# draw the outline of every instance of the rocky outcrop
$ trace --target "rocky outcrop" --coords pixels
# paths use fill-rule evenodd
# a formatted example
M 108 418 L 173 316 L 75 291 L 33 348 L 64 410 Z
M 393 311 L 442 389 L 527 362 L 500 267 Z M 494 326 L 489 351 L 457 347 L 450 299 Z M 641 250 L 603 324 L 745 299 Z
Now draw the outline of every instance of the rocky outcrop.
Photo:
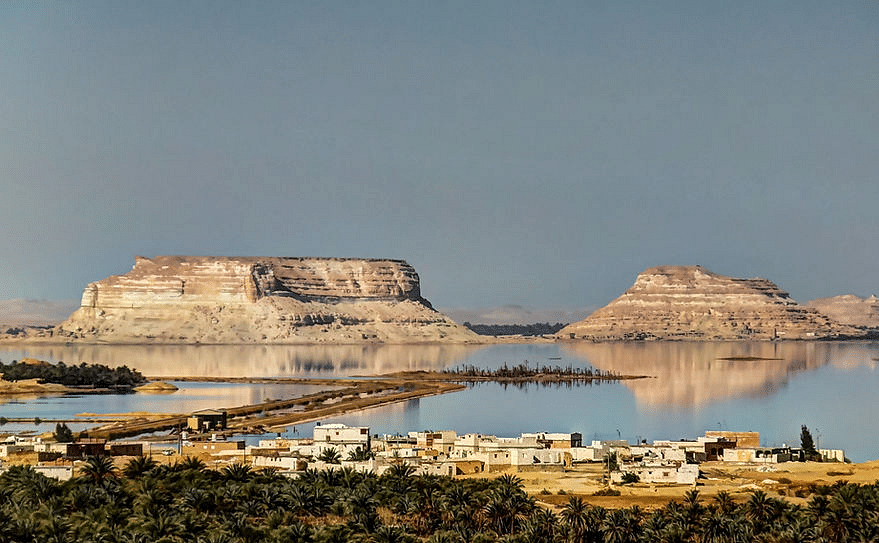
M 799 305 L 773 283 L 765 279 L 738 279 L 713 273 L 699 266 L 661 266 L 645 270 L 624 294 L 582 321 L 570 325 L 559 332 L 559 337 L 598 340 L 684 339 L 688 340 L 789 339 L 815 339 L 841 337 L 859 334 L 855 329 L 838 324 L 814 309 Z
M 135 265 L 127 274 L 109 277 L 88 285 L 83 292 L 81 307 L 53 332 L 53 337 L 71 341 L 121 343 L 295 343 L 417 342 L 446 340 L 471 341 L 477 336 L 433 309 L 421 295 L 418 275 L 410 265 L 400 260 L 321 258 L 160 256 L 153 258 L 137 257 Z
M 833 297 L 817 299 L 807 303 L 806 306 L 814 309 L 840 323 L 866 329 L 879 330 L 879 299 L 874 295 L 867 298 L 863 298 L 853 295 L 842 295 Z

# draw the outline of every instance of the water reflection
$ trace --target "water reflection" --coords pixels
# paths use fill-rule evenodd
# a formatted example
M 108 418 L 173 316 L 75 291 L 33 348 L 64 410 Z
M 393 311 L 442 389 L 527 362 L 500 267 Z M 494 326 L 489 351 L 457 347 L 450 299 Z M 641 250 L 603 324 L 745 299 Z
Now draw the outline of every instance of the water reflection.
M 437 344 L 433 345 L 415 345 L 253 346 L 245 346 L 105 345 L 29 346 L 12 349 L 0 349 L 0 359 L 5 362 L 26 357 L 70 364 L 82 362 L 103 364 L 113 367 L 125 364 L 147 375 L 159 377 L 176 376 L 249 377 L 298 376 L 306 377 L 368 375 L 408 370 L 433 370 L 455 365 L 483 346 Z
M 111 366 L 127 364 L 153 376 L 344 376 L 472 365 L 486 369 L 522 363 L 585 366 L 628 374 L 649 374 L 655 378 L 581 386 L 562 384 L 519 387 L 487 383 L 459 392 L 381 407 L 339 417 L 332 420 L 371 427 L 376 433 L 447 429 L 511 436 L 530 431 L 578 431 L 590 439 L 615 439 L 620 428 L 624 439 L 695 437 L 712 428 L 760 431 L 763 444 L 795 443 L 803 423 L 820 430 L 822 445 L 844 448 L 853 460 L 879 459 L 879 431 L 874 423 L 877 405 L 879 342 L 702 343 L 650 342 L 605 344 L 577 343 L 546 344 L 390 346 L 32 346 L 0 349 L 0 359 L 6 362 L 27 356 L 53 361 L 102 363 Z M 0 408 L 0 416 L 49 418 L 53 413 L 152 411 L 179 412 L 204 407 L 226 407 L 278 397 L 290 391 L 269 386 L 183 383 L 180 392 L 168 396 L 136 395 L 70 398 L 12 399 Z M 297 431 L 311 435 L 307 425 Z
M 875 368 L 876 345 L 872 343 L 847 343 L 795 342 L 778 343 L 716 342 L 635 342 L 629 343 L 566 343 L 561 350 L 568 355 L 589 363 L 599 369 L 632 375 L 648 375 L 654 378 L 622 381 L 631 390 L 639 403 L 649 406 L 696 406 L 712 404 L 725 399 L 747 397 L 767 397 L 785 387 L 794 375 L 829 365 L 842 369 L 851 369 L 861 367 Z

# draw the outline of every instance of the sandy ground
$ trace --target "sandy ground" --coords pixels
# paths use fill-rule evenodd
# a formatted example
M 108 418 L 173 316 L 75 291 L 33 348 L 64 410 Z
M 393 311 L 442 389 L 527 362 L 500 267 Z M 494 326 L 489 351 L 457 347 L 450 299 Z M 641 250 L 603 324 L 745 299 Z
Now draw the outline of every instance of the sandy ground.
M 755 490 L 762 490 L 771 496 L 802 505 L 807 504 L 814 486 L 831 485 L 840 481 L 862 484 L 872 484 L 879 480 L 879 460 L 858 464 L 822 463 L 787 463 L 770 466 L 734 465 L 721 462 L 708 462 L 701 465 L 703 475 L 695 487 L 688 485 L 643 484 L 613 485 L 613 489 L 620 491 L 620 496 L 596 496 L 595 493 L 607 488 L 603 481 L 604 469 L 603 464 L 579 464 L 564 471 L 546 472 L 526 472 L 504 471 L 462 476 L 466 478 L 497 477 L 508 473 L 522 480 L 525 490 L 536 499 L 539 505 L 558 511 L 575 495 L 590 504 L 611 509 L 630 507 L 636 505 L 646 510 L 659 508 L 672 501 L 682 502 L 687 491 L 698 489 L 702 501 L 709 502 L 721 491 L 728 492 L 735 501 L 742 502 L 747 501 Z M 229 451 L 220 455 L 204 453 L 196 455 L 208 466 L 219 469 L 226 465 L 247 459 L 243 451 Z M 159 463 L 168 464 L 179 462 L 182 458 L 176 454 L 168 456 L 161 454 L 162 449 L 176 449 L 176 445 L 169 443 L 154 443 L 151 457 Z M 10 464 L 36 464 L 36 453 L 11 455 L 6 461 Z M 122 468 L 131 458 L 120 457 L 115 459 L 118 468 Z M 58 461 L 66 466 L 70 462 Z
M 806 504 L 811 493 L 810 486 L 831 485 L 838 481 L 865 484 L 871 484 L 879 480 L 879 460 L 857 464 L 825 463 L 786 463 L 768 466 L 736 465 L 720 462 L 709 462 L 701 465 L 703 477 L 699 479 L 696 488 L 704 500 L 709 500 L 722 491 L 726 491 L 737 501 L 746 501 L 756 489 L 761 489 L 769 495 L 800 504 Z M 621 496 L 594 496 L 596 492 L 606 488 L 602 480 L 604 473 L 602 464 L 581 464 L 562 472 L 539 472 L 511 473 L 523 480 L 525 490 L 545 506 L 558 510 L 573 496 L 578 496 L 591 504 L 609 508 L 619 508 L 637 505 L 645 509 L 656 509 L 671 501 L 681 501 L 685 493 L 695 487 L 688 485 L 672 485 L 639 483 L 613 486 Z M 503 473 L 492 473 L 487 476 L 498 476 Z

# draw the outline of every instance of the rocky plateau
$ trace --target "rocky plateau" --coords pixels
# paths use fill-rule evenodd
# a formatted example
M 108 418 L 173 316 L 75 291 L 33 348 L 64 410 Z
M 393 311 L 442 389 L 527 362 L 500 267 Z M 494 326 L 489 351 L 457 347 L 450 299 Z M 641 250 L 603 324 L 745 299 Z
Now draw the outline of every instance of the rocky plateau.
M 89 343 L 178 343 L 182 344 L 297 343 L 411 343 L 441 341 L 475 342 L 479 337 L 434 309 L 421 295 L 419 278 L 413 267 L 401 260 L 325 258 L 159 256 L 154 258 L 137 257 L 133 269 L 124 275 L 112 276 L 88 285 L 84 290 L 80 307 L 65 321 L 36 340 Z
M 624 340 L 718 340 L 835 339 L 862 336 L 863 330 L 838 322 L 814 308 L 800 305 L 771 281 L 759 278 L 745 279 L 729 277 L 713 273 L 700 266 L 660 266 L 650 268 L 639 274 L 632 286 L 619 297 L 581 321 L 571 324 L 560 331 L 558 337 L 565 339 L 585 339 L 597 341 Z
M 866 329 L 879 329 L 879 299 L 874 295 L 864 298 L 849 294 L 827 298 L 823 298 L 810 301 L 806 305 L 832 318 L 840 323 Z

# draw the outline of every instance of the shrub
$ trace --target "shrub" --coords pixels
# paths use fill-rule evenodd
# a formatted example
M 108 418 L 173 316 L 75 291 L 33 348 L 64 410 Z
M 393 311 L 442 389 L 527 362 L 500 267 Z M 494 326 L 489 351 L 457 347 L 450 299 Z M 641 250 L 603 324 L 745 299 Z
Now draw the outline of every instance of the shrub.
M 618 490 L 610 488 L 607 488 L 596 491 L 592 496 L 620 496 L 621 492 Z
M 623 474 L 622 479 L 623 484 L 636 483 L 640 481 L 640 477 L 634 473 L 628 472 Z

